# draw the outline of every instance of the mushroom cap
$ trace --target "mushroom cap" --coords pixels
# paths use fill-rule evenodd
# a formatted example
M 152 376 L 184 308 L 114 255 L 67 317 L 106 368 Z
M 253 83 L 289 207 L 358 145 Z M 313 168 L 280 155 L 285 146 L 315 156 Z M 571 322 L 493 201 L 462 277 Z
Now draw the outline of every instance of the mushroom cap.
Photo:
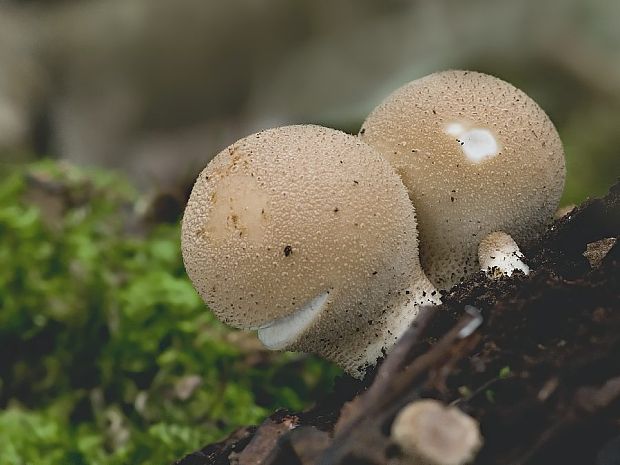
M 543 110 L 527 95 L 507 82 L 482 73 L 463 71 L 446 71 L 433 74 L 411 82 L 397 90 L 371 112 L 361 128 L 360 137 L 381 152 L 400 175 L 416 208 L 420 243 L 420 260 L 428 278 L 440 289 L 445 289 L 478 270 L 477 251 L 479 241 L 492 231 L 503 230 L 524 246 L 541 234 L 556 210 L 564 185 L 565 165 L 562 145 L 555 127 Z
M 200 174 L 193 188 L 182 222 L 182 248 L 185 267 L 196 289 L 219 319 L 240 329 L 259 329 L 259 337 L 268 348 L 296 350 L 318 353 L 336 362 L 353 374 L 360 365 L 374 362 L 383 349 L 390 347 L 416 316 L 414 297 L 434 290 L 419 266 L 415 213 L 400 179 L 381 155 L 356 137 L 331 129 L 308 125 L 283 127 L 264 131 L 239 140 L 218 154 Z
M 528 265 L 523 262 L 523 255 L 518 246 L 511 236 L 501 231 L 495 231 L 486 236 L 479 244 L 478 252 L 480 269 L 492 277 L 500 277 L 504 275 L 511 276 L 515 270 L 520 270 L 527 275 L 530 271 Z
M 426 399 L 410 403 L 399 412 L 392 426 L 391 437 L 399 446 L 408 459 L 408 463 L 432 465 L 463 465 L 473 460 L 482 443 L 478 422 L 455 407 L 447 407 L 435 400 Z

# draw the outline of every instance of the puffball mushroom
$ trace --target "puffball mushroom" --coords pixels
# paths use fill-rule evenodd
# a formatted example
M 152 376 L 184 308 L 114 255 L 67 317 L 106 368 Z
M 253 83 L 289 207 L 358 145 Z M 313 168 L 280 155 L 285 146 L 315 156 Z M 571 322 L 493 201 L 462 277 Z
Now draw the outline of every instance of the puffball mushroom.
M 485 237 L 480 243 L 478 249 L 478 256 L 481 270 L 491 277 L 511 276 L 515 270 L 521 270 L 525 275 L 529 274 L 530 269 L 523 261 L 523 256 L 518 246 L 511 236 L 501 231 L 496 231 Z
M 446 71 L 433 74 L 411 82 L 397 90 L 372 111 L 362 126 L 360 138 L 378 150 L 395 168 L 404 182 L 417 213 L 420 244 L 420 259 L 427 276 L 438 289 L 445 289 L 478 270 L 477 255 L 479 241 L 493 231 L 504 231 L 523 247 L 538 237 L 552 218 L 563 190 L 565 171 L 563 148 L 555 127 L 543 110 L 527 95 L 507 82 L 482 73 L 463 71 Z
M 237 328 L 258 331 L 258 337 L 267 348 L 294 350 L 316 353 L 339 364 L 351 374 L 358 376 L 398 339 L 416 317 L 420 305 L 438 303 L 438 295 L 419 265 L 415 212 L 400 179 L 383 157 L 356 137 L 331 129 L 309 125 L 284 127 L 263 131 L 240 140 L 219 153 L 200 174 L 193 188 L 182 222 L 182 248 L 185 267 L 196 289 L 219 319 Z
M 447 407 L 435 400 L 425 399 L 410 403 L 399 412 L 392 426 L 391 435 L 393 440 L 400 448 L 405 458 L 405 463 L 409 465 L 463 465 L 472 461 L 483 443 L 479 428 L 478 422 L 455 407 Z

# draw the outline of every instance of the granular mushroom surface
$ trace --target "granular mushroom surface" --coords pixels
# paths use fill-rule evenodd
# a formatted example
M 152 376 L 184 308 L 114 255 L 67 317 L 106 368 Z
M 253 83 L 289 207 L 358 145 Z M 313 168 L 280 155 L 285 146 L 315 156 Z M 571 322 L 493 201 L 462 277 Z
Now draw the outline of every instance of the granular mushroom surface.
M 421 263 L 429 279 L 440 289 L 445 289 L 478 270 L 477 250 L 480 240 L 493 231 L 505 231 L 523 248 L 543 232 L 557 208 L 564 184 L 565 168 L 563 148 L 555 127 L 543 110 L 527 95 L 507 82 L 482 73 L 463 71 L 446 71 L 427 76 L 409 83 L 394 92 L 368 116 L 360 132 L 360 137 L 381 152 L 397 170 L 407 188 L 418 215 Z
M 361 366 L 374 363 L 384 350 L 388 350 L 416 316 L 420 304 L 437 302 L 438 296 L 419 266 L 415 213 L 402 183 L 389 164 L 380 154 L 357 138 L 335 130 L 314 126 L 289 126 L 260 132 L 240 140 L 218 154 L 198 177 L 187 205 L 182 224 L 182 249 L 186 269 L 198 292 L 217 316 L 226 323 L 242 329 L 257 329 L 259 338 L 269 348 L 314 352 L 334 361 L 353 374 L 359 375 Z

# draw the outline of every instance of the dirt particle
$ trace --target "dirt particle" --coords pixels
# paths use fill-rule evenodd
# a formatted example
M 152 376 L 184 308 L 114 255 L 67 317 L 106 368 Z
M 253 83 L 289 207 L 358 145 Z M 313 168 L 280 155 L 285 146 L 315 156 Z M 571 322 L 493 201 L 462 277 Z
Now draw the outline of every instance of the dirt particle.
M 201 227 L 195 231 L 195 237 L 200 238 L 206 238 L 207 234 L 207 228 L 205 227 Z
M 588 243 L 585 250 L 582 255 L 586 257 L 592 268 L 598 268 L 607 254 L 617 242 L 617 239 L 613 237 L 609 237 L 594 242 Z

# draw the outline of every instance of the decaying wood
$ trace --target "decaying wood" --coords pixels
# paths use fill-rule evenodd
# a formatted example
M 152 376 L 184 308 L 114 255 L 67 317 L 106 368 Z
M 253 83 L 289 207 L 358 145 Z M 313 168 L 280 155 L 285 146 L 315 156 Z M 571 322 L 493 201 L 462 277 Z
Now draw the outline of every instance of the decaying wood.
M 245 428 L 223 441 L 179 460 L 176 465 L 202 465 L 211 464 L 312 465 L 399 464 L 399 451 L 388 437 L 392 421 L 400 409 L 412 400 L 430 397 L 457 406 L 479 421 L 485 443 L 474 463 L 494 465 L 581 464 L 611 465 L 620 463 L 620 245 L 616 240 L 620 233 L 620 184 L 616 184 L 605 198 L 589 201 L 555 222 L 542 239 L 525 250 L 532 273 L 527 277 L 515 272 L 514 277 L 491 280 L 480 273 L 445 294 L 442 306 L 424 310 L 379 367 L 360 383 L 344 377 L 337 383 L 332 398 L 318 403 L 314 410 L 296 414 L 276 413 L 257 429 Z

